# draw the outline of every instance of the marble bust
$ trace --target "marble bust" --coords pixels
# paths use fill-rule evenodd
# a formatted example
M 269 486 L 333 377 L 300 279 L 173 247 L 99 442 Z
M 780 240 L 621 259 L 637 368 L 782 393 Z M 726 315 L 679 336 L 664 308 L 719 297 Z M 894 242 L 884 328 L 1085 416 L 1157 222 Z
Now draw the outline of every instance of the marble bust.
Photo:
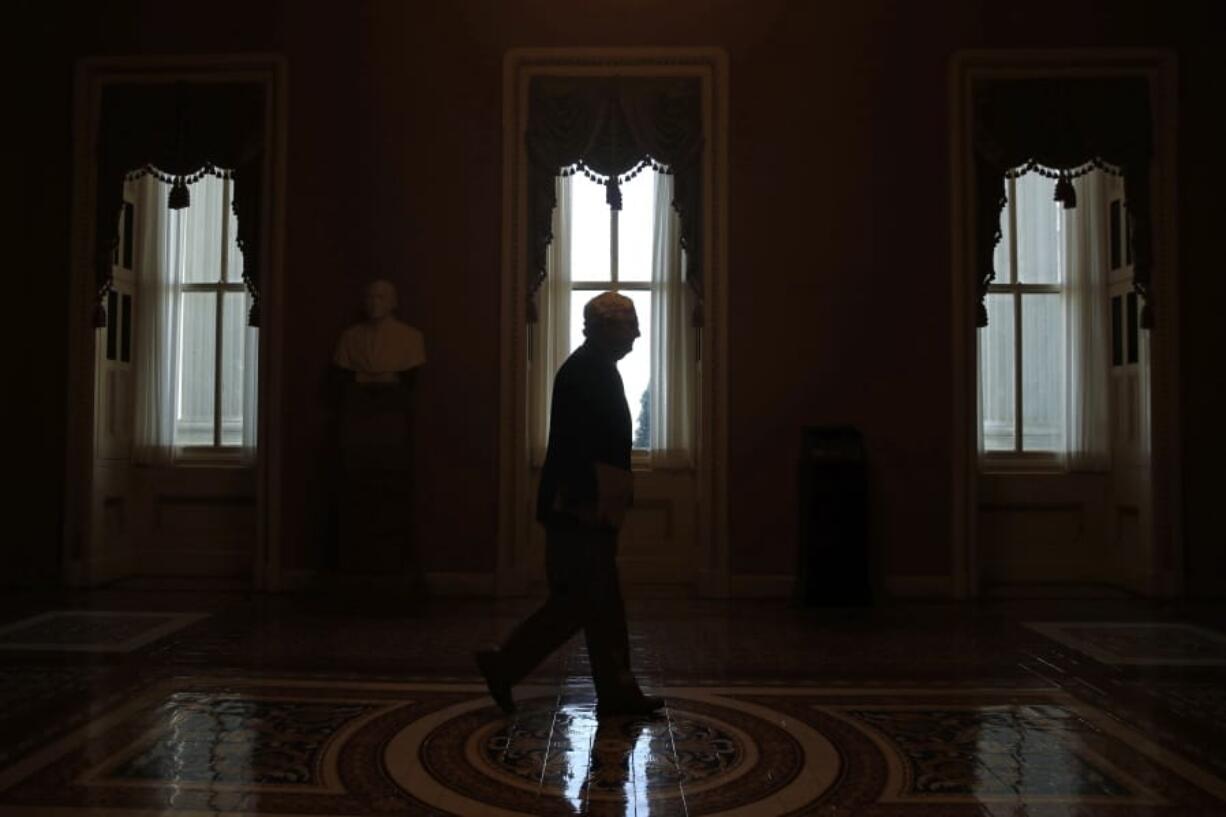
M 359 383 L 393 383 L 399 381 L 401 373 L 422 365 L 426 360 L 424 340 L 421 332 L 396 318 L 397 294 L 395 287 L 390 281 L 379 279 L 368 284 L 364 291 L 363 304 L 366 320 L 349 327 L 342 333 L 333 356 L 333 363 L 340 368 L 354 372 L 354 380 Z

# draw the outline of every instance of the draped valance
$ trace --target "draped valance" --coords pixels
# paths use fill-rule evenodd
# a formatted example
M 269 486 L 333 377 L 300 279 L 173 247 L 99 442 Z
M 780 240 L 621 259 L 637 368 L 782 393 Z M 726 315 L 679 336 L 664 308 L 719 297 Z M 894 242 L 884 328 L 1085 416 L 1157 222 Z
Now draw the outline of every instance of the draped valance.
M 104 327 L 107 317 L 102 302 L 112 283 L 112 257 L 118 242 L 118 217 L 123 205 L 124 179 L 150 172 L 172 185 L 168 203 L 172 210 L 190 206 L 189 185 L 208 173 L 233 179 L 233 209 L 237 222 L 237 244 L 243 255 L 243 278 L 253 300 L 248 324 L 259 326 L 261 259 L 262 176 L 265 145 L 265 103 L 263 86 L 252 83 L 177 83 L 119 84 L 106 87 L 102 92 L 97 151 L 96 245 L 94 254 L 97 295 L 94 323 Z
M 1028 169 L 1045 168 L 1044 173 L 1055 178 L 1053 197 L 1067 208 L 1077 206 L 1071 179 L 1101 167 L 1124 175 L 1125 207 L 1132 229 L 1128 232 L 1133 243 L 1134 287 L 1142 298 L 1141 325 L 1148 329 L 1152 324 L 1151 274 L 1152 270 L 1150 164 L 1153 154 L 1152 122 L 1147 81 L 1143 78 L 1062 78 L 1058 79 L 983 80 L 974 87 L 973 147 L 976 176 L 976 267 L 978 271 L 978 327 L 988 325 L 984 299 L 995 274 L 993 263 L 995 246 L 1001 240 L 1000 213 L 1006 202 L 1004 180 Z
M 556 176 L 580 171 L 606 185 L 606 200 L 613 209 L 621 209 L 620 184 L 647 167 L 673 174 L 673 205 L 680 217 L 681 245 L 686 252 L 686 280 L 697 296 L 696 321 L 701 314 L 702 282 L 702 128 L 700 79 L 691 78 L 585 77 L 535 76 L 530 82 L 528 119 L 525 137 L 528 161 L 528 320 L 535 321 L 535 295 L 546 275 L 547 250 L 552 240 L 552 215 L 556 202 Z

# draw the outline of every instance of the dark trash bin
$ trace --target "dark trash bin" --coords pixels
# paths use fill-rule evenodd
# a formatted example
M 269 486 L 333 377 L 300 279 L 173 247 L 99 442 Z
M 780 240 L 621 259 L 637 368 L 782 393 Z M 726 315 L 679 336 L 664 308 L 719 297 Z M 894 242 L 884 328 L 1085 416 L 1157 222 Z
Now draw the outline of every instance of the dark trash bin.
M 851 427 L 804 427 L 802 431 L 802 448 L 798 474 L 799 536 L 799 562 L 795 597 L 802 604 L 818 606 L 850 606 L 871 604 L 868 555 L 867 478 L 863 441 L 859 431 Z

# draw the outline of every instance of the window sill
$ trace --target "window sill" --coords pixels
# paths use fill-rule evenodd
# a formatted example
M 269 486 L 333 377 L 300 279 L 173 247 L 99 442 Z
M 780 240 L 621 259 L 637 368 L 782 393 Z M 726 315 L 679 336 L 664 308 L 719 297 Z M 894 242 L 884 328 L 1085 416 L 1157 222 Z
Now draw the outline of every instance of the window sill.
M 653 457 L 650 452 L 643 451 L 632 453 L 632 471 L 639 472 L 651 472 L 669 474 L 693 473 L 696 469 L 696 465 L 692 462 L 677 461 L 676 459 Z
M 979 457 L 979 473 L 984 474 L 1067 474 L 1068 470 L 1066 459 L 1062 454 L 1051 452 L 986 452 Z
M 254 458 L 248 458 L 243 455 L 243 449 L 239 447 L 198 447 L 191 446 L 175 448 L 173 463 L 175 467 L 246 468 L 254 466 Z

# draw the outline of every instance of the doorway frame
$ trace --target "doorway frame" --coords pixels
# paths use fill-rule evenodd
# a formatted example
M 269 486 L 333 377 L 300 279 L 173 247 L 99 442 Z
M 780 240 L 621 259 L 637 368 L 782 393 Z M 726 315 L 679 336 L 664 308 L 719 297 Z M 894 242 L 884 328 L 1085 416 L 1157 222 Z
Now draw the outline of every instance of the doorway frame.
M 98 227 L 95 218 L 97 172 L 94 151 L 97 140 L 102 92 L 107 86 L 126 83 L 233 82 L 260 84 L 264 90 L 265 158 L 262 181 L 265 191 L 261 230 L 261 257 L 267 260 L 262 281 L 257 448 L 255 468 L 257 529 L 251 580 L 253 590 L 279 590 L 281 585 L 281 463 L 283 447 L 279 425 L 272 421 L 281 414 L 284 380 L 282 357 L 285 327 L 284 292 L 287 71 L 285 58 L 271 53 L 213 55 L 92 57 L 78 60 L 74 79 L 73 172 L 70 279 L 67 318 L 68 353 L 65 440 L 65 488 L 61 553 L 62 577 L 67 586 L 90 586 L 102 579 L 93 569 L 90 517 L 94 451 L 95 328 L 91 319 L 96 288 L 92 252 Z
M 974 159 L 971 154 L 973 111 L 972 85 L 976 80 L 1013 78 L 1142 77 L 1148 81 L 1154 126 L 1154 160 L 1151 164 L 1154 264 L 1152 280 L 1154 327 L 1150 332 L 1149 499 L 1151 511 L 1148 529 L 1150 564 L 1144 566 L 1144 590 L 1149 596 L 1174 597 L 1184 592 L 1184 554 L 1181 521 L 1181 469 L 1178 240 L 1177 231 L 1177 63 L 1172 51 L 1153 49 L 1064 49 L 1056 50 L 973 50 L 954 53 L 949 69 L 951 205 L 953 428 L 951 566 L 955 598 L 976 598 L 980 593 L 977 529 L 977 485 L 979 470 L 976 439 L 978 372 L 976 328 L 973 321 L 977 302 L 974 269 L 976 230 Z
M 696 536 L 700 562 L 695 572 L 695 590 L 705 597 L 726 597 L 729 593 L 729 548 L 727 502 L 728 311 L 727 307 L 728 55 L 722 48 L 517 48 L 506 51 L 503 66 L 503 176 L 501 278 L 499 493 L 495 587 L 498 596 L 527 594 L 532 570 L 540 566 L 528 564 L 530 526 L 534 518 L 529 476 L 528 427 L 528 325 L 526 321 L 527 246 L 523 236 L 527 212 L 527 156 L 523 146 L 529 80 L 536 75 L 589 76 L 691 76 L 702 82 L 704 128 L 703 207 L 703 320 L 697 408 L 696 498 L 697 502 Z

